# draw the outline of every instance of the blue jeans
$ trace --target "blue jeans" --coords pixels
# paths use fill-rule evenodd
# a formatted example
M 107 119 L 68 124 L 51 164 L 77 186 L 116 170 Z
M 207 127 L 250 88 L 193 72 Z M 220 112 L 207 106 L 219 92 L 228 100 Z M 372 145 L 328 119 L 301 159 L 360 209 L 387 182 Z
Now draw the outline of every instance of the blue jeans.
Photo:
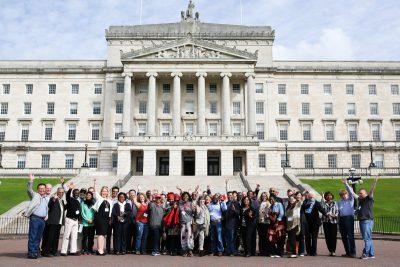
M 153 235 L 153 252 L 158 253 L 160 252 L 160 240 L 161 226 L 154 226 L 150 227 L 150 228 Z
M 45 220 L 42 218 L 38 217 L 34 215 L 31 215 L 30 218 L 29 222 L 28 245 L 28 256 L 37 256 L 39 252 L 39 247 L 45 226 Z
M 211 249 L 213 253 L 217 253 L 225 251 L 224 250 L 222 236 L 222 226 L 221 222 L 211 222 L 211 230 L 210 234 L 211 244 Z
M 350 256 L 351 255 L 356 255 L 356 251 L 354 233 L 354 217 L 352 216 L 344 216 L 339 218 L 339 229 L 341 234 L 341 238 L 343 243 L 346 254 Z
M 375 253 L 372 238 L 372 233 L 373 225 L 374 223 L 372 219 L 367 219 L 369 220 L 360 220 L 359 223 L 362 236 L 365 246 L 363 250 L 363 255 L 370 257 L 375 256 Z
M 236 233 L 235 229 L 225 229 L 225 238 L 227 249 L 226 247 L 227 253 L 228 255 L 232 254 L 236 254 Z
M 137 222 L 136 225 L 136 245 L 135 243 L 136 251 L 138 252 L 142 252 L 142 253 L 146 252 L 147 241 L 148 231 L 148 225 L 140 222 Z

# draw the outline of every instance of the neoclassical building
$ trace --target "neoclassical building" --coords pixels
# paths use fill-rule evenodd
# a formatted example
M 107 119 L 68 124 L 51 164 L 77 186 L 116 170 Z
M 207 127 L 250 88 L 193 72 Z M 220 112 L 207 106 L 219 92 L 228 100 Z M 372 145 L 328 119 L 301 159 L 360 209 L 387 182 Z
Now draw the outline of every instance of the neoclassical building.
M 272 54 L 275 31 L 268 26 L 249 26 L 216 24 L 202 22 L 198 13 L 194 13 L 194 4 L 190 1 L 187 10 L 181 14 L 181 22 L 151 25 L 111 26 L 105 33 L 108 49 L 107 60 L 0 61 L 0 143 L 2 147 L 2 167 L 7 168 L 69 169 L 79 168 L 84 161 L 84 144 L 88 144 L 88 162 L 91 168 L 100 171 L 116 171 L 118 176 L 135 175 L 231 175 L 240 170 L 247 175 L 261 175 L 281 172 L 286 159 L 285 144 L 288 148 L 288 161 L 293 168 L 367 168 L 370 162 L 369 145 L 374 147 L 374 160 L 378 167 L 399 168 L 400 114 L 400 62 L 312 61 L 274 61 Z

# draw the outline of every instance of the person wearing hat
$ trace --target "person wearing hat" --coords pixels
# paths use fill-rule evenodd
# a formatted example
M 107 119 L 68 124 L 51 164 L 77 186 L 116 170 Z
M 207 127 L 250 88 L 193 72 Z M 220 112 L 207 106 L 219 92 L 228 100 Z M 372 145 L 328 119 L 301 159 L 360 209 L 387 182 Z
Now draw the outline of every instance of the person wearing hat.
M 180 215 L 179 206 L 180 197 L 178 194 L 170 193 L 167 196 L 168 204 L 165 215 L 163 219 L 164 226 L 166 230 L 167 236 L 167 248 L 171 256 L 176 256 L 178 252 L 179 242 L 180 225 L 179 220 Z
M 161 195 L 157 194 L 154 194 L 153 197 L 154 201 L 150 202 L 149 206 L 150 222 L 149 221 L 150 229 L 150 233 L 152 233 L 153 241 L 152 257 L 153 256 L 159 256 L 160 254 L 160 240 L 162 228 L 162 223 L 165 209 L 161 202 Z

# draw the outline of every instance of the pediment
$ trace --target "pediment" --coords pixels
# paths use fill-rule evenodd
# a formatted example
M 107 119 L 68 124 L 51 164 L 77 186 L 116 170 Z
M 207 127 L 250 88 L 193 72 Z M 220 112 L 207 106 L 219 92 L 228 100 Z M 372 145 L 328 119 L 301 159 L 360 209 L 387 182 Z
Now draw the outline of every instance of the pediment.
M 126 53 L 121 53 L 121 59 L 123 62 L 130 61 L 141 61 L 143 60 L 148 61 L 157 60 L 158 62 L 163 61 L 202 61 L 206 60 L 219 61 L 257 61 L 257 53 L 252 53 L 245 51 L 220 45 L 207 41 L 189 38 L 186 39 L 165 43 L 161 45 L 151 47 L 133 51 Z

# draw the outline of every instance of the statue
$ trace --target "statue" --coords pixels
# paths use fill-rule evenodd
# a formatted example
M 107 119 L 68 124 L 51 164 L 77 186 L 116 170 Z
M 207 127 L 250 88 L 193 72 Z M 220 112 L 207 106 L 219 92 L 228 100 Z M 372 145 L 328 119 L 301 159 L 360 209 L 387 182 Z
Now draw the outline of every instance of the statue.
M 192 0 L 190 0 L 188 4 L 188 8 L 187 9 L 185 13 L 185 11 L 181 11 L 181 17 L 182 21 L 186 20 L 187 21 L 199 20 L 199 14 L 197 11 L 194 15 L 193 9 L 194 11 L 195 6 Z

